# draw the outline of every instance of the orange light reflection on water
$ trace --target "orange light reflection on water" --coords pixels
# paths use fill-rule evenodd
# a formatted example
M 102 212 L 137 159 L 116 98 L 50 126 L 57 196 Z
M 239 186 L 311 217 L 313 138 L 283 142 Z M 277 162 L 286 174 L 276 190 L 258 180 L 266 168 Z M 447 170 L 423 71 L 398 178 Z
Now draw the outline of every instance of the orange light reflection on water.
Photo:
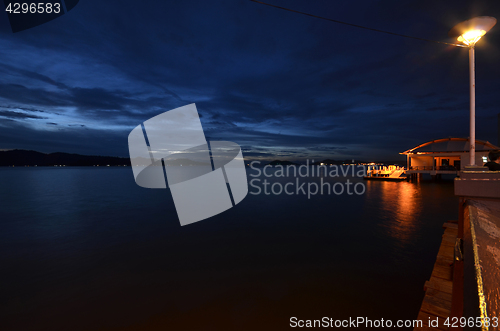
M 410 241 L 412 235 L 416 230 L 418 226 L 418 219 L 420 212 L 421 197 L 418 188 L 418 184 L 405 182 L 391 182 L 387 181 L 377 182 L 367 181 L 367 194 L 377 198 L 371 200 L 375 203 L 379 204 L 378 208 L 383 216 L 384 221 L 380 224 L 390 236 L 396 238 L 403 244 Z

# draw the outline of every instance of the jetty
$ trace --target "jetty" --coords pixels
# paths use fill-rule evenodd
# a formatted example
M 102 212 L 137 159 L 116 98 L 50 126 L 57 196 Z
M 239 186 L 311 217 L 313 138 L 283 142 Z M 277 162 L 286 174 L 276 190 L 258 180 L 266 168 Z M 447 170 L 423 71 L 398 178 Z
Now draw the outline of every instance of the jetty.
M 450 221 L 443 224 L 443 228 L 445 229 L 442 240 L 430 279 L 424 283 L 424 287 L 425 295 L 417 319 L 422 321 L 422 325 L 414 328 L 415 331 L 424 330 L 447 330 L 448 328 L 445 324 L 451 315 L 454 271 L 455 247 L 458 231 L 458 221 Z
M 425 295 L 417 318 L 422 320 L 423 324 L 413 330 L 456 330 L 471 329 L 470 320 L 474 324 L 472 329 L 486 331 L 491 330 L 498 330 L 500 326 L 500 310 L 498 288 L 500 281 L 500 171 L 489 171 L 484 167 L 465 167 L 465 170 L 460 172 L 460 177 L 455 178 L 455 194 L 459 199 L 459 218 L 457 223 L 449 222 L 444 225 L 445 230 L 431 277 L 424 285 Z
M 369 180 L 376 180 L 395 181 L 399 181 L 406 180 L 405 168 L 403 167 L 391 165 L 389 166 L 368 166 L 367 175 L 368 176 L 364 176 L 364 179 Z

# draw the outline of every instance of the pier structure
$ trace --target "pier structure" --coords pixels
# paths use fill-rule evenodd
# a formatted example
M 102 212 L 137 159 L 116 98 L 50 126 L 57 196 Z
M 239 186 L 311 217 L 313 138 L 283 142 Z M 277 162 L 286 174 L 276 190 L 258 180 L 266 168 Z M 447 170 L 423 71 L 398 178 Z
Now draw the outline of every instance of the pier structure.
M 457 245 L 456 251 L 461 258 L 457 259 L 454 269 L 459 277 L 454 282 L 454 296 L 452 308 L 452 315 L 466 318 L 479 317 L 483 320 L 499 321 L 495 326 L 493 322 L 488 326 L 483 324 L 478 330 L 500 330 L 500 294 L 499 290 L 500 278 L 500 171 L 489 171 L 483 167 L 470 167 L 461 172 L 460 177 L 455 179 L 455 194 L 460 198 L 459 207 L 459 223 Z
M 423 322 L 420 326 L 415 327 L 414 331 L 429 330 L 446 330 L 449 328 L 445 325 L 450 321 L 453 297 L 454 265 L 454 249 L 458 232 L 458 226 L 457 221 L 449 221 L 443 224 L 444 231 L 441 243 L 433 269 L 429 280 L 425 282 L 424 287 L 425 294 L 417 319 Z
M 367 171 L 367 176 L 363 177 L 366 179 L 393 180 L 402 180 L 406 179 L 405 175 L 405 168 L 400 166 L 393 165 L 385 166 L 373 165 L 369 165 Z
M 445 223 L 445 231 L 430 280 L 424 284 L 425 296 L 418 317 L 424 323 L 414 330 L 461 330 L 465 329 L 485 331 L 500 329 L 500 294 L 499 290 L 500 278 L 500 171 L 489 171 L 484 167 L 466 167 L 460 173 L 460 177 L 455 179 L 455 195 L 459 197 L 459 217 L 456 225 L 452 222 Z M 433 325 L 430 321 L 437 321 Z
M 469 163 L 469 145 L 470 143 L 469 138 L 446 138 L 429 141 L 399 154 L 407 155 L 407 176 L 411 178 L 416 178 L 425 174 L 429 174 L 435 179 L 444 174 L 453 175 L 458 175 L 461 170 L 462 172 Z M 500 148 L 486 141 L 476 140 L 476 149 L 475 159 L 477 165 L 481 165 L 487 162 L 488 153 L 493 150 L 499 150 Z

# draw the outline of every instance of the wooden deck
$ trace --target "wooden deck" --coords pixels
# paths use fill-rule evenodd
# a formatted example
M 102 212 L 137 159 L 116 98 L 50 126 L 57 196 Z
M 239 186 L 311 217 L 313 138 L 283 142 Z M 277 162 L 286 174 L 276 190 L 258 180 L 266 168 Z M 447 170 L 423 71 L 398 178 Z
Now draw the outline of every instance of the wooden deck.
M 441 244 L 431 276 L 429 281 L 426 281 L 424 287 L 425 295 L 419 312 L 418 319 L 423 321 L 423 327 L 414 327 L 414 330 L 448 330 L 448 327 L 443 324 L 450 315 L 452 298 L 454 247 L 457 236 L 458 226 L 455 222 L 447 222 L 442 226 L 445 230 L 443 235 Z

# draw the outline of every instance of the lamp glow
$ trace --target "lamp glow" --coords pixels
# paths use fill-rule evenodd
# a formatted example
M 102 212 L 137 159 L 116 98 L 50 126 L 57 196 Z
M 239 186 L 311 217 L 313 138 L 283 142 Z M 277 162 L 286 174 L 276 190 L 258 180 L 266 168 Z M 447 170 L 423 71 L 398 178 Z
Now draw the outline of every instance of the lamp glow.
M 470 30 L 461 35 L 457 38 L 458 41 L 463 43 L 469 46 L 475 45 L 475 44 L 480 38 L 486 34 L 486 30 Z

